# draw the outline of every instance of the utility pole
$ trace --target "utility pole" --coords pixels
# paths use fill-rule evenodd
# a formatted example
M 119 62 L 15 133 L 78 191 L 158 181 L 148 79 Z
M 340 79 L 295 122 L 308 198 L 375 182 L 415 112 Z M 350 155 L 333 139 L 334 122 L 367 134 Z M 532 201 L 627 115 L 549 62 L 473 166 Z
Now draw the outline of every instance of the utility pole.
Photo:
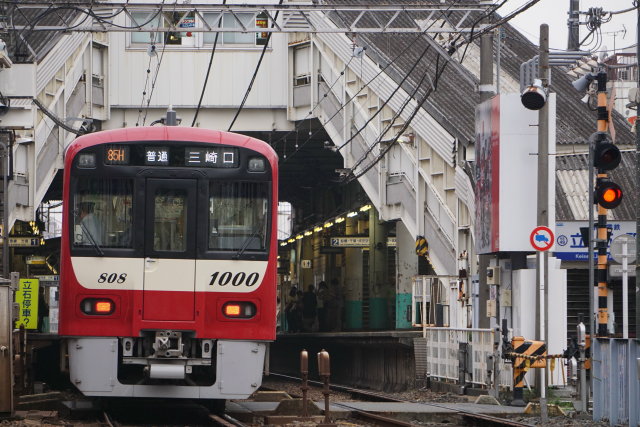
M 4 142 L 0 141 L 0 147 L 2 150 L 2 155 L 0 159 L 2 163 L 1 169 L 3 174 L 3 201 L 2 234 L 3 241 L 2 248 L 2 274 L 5 278 L 9 278 L 9 248 L 8 241 L 9 231 L 8 184 L 10 169 L 10 146 L 8 141 Z
M 549 221 L 549 152 L 548 142 L 549 124 L 549 109 L 547 101 L 539 111 L 538 142 L 538 163 L 537 226 L 549 226 Z M 536 293 L 538 300 L 536 306 L 536 340 L 546 342 L 548 326 L 548 251 L 538 251 L 536 275 L 540 286 Z M 549 28 L 547 24 L 541 24 L 540 29 L 539 62 L 539 77 L 546 92 L 548 86 L 549 62 Z M 538 376 L 538 384 L 540 388 L 540 400 L 541 418 L 544 423 L 548 420 L 546 392 L 546 368 L 537 370 Z M 543 312 L 540 307 L 544 307 Z
M 481 103 L 492 98 L 495 93 L 493 85 L 493 57 L 492 53 L 493 37 L 490 32 L 481 36 L 480 49 L 480 83 L 478 89 Z M 490 296 L 489 289 L 486 278 L 486 273 L 491 255 L 485 254 L 479 255 L 479 265 L 480 279 L 478 296 L 481 302 L 488 301 Z M 487 317 L 486 305 L 481 303 L 479 309 L 479 321 L 478 327 L 483 328 L 491 328 L 490 322 Z
M 636 326 L 636 339 L 640 338 L 640 260 L 636 260 L 635 300 Z M 638 188 L 640 188 L 640 132 L 637 120 L 636 121 L 636 194 L 638 193 Z M 636 203 L 636 248 L 640 248 L 640 203 Z M 640 59 L 640 8 L 636 8 L 637 12 L 637 49 L 636 53 L 637 57 L 636 62 Z M 636 65 L 636 75 L 638 82 L 638 86 L 640 89 L 640 66 Z
M 579 0 L 569 0 L 570 4 L 568 23 L 568 43 L 567 50 L 571 51 L 575 51 L 579 50 L 580 45 L 579 34 Z

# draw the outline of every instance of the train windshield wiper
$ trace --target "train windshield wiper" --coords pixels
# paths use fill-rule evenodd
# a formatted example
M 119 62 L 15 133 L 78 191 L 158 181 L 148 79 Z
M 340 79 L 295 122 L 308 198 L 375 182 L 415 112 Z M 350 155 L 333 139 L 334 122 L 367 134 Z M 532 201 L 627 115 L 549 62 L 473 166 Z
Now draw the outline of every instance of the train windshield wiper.
M 254 230 L 244 241 L 237 253 L 233 256 L 233 259 L 238 259 L 245 251 L 249 245 L 252 240 L 259 237 L 261 241 L 262 239 L 262 235 L 260 232 L 263 227 L 264 223 L 265 222 L 261 222 Z
M 96 241 L 94 237 L 88 229 L 86 225 L 84 223 L 80 222 L 81 228 L 82 226 L 83 231 L 87 236 L 88 237 L 90 242 L 98 254 L 100 256 L 104 256 L 104 253 L 100 246 Z

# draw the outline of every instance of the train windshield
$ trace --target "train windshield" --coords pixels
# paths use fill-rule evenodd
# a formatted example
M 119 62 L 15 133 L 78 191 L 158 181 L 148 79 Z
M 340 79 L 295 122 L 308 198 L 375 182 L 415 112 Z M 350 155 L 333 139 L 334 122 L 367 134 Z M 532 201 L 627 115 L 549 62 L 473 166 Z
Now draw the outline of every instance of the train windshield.
M 85 178 L 77 182 L 76 192 L 73 202 L 73 242 L 75 247 L 94 246 L 99 250 L 104 247 L 115 248 L 132 248 L 132 206 L 133 184 L 132 179 Z
M 235 251 L 254 250 L 265 251 L 268 237 L 267 231 L 269 214 L 268 182 L 223 182 L 219 181 L 210 183 L 209 212 L 209 250 L 218 250 Z

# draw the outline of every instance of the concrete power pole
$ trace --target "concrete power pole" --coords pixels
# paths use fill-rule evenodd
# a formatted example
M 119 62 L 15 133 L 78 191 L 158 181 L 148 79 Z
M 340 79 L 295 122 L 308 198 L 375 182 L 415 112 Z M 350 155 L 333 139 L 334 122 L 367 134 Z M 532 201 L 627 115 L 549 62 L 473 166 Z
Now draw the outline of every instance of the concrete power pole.
M 546 101 L 544 105 L 539 111 L 538 142 L 538 169 L 537 220 L 538 226 L 549 226 L 549 149 L 548 145 L 549 123 L 549 108 Z M 536 306 L 536 339 L 545 342 L 547 341 L 548 322 L 548 264 L 548 251 L 538 251 L 537 268 L 537 281 L 544 291 L 542 297 L 538 288 L 536 293 L 538 300 Z M 549 28 L 547 24 L 541 24 L 540 29 L 539 66 L 539 77 L 545 90 L 548 88 L 549 60 Z M 540 390 L 540 401 L 541 417 L 543 422 L 548 420 L 546 392 L 546 369 L 537 369 L 538 383 Z M 543 312 L 539 309 L 544 306 Z
M 636 338 L 640 337 L 640 266 L 640 261 L 638 261 L 638 254 L 636 253 Z M 638 129 L 638 122 L 636 119 L 636 182 L 640 184 L 640 129 Z M 640 247 L 640 204 L 636 204 L 636 252 L 637 252 Z M 640 59 L 640 7 L 635 9 L 638 13 L 636 29 L 637 33 L 636 35 L 637 39 L 636 62 Z M 638 87 L 640 87 L 640 66 L 636 65 L 636 76 L 638 80 Z M 638 112 L 636 109 L 636 116 Z
M 570 4 L 568 23 L 568 43 L 567 50 L 571 51 L 575 51 L 579 50 L 580 45 L 579 34 L 579 0 L 569 0 Z
M 490 32 L 481 36 L 480 51 L 480 84 L 478 88 L 481 103 L 489 99 L 494 95 L 493 80 L 493 57 L 492 53 L 493 45 L 493 36 Z M 489 260 L 491 255 L 479 255 L 479 287 L 478 294 L 480 303 L 478 317 L 479 321 L 478 327 L 483 328 L 490 328 L 490 323 L 487 314 L 486 306 L 484 302 L 489 300 L 489 288 L 486 283 L 486 272 L 489 265 Z

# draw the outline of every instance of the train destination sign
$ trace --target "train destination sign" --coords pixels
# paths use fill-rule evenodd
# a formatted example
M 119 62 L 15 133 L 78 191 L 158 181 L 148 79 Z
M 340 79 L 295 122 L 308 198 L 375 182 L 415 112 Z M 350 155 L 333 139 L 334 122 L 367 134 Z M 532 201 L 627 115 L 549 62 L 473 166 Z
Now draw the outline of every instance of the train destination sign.
M 231 148 L 185 148 L 185 163 L 187 166 L 210 167 L 219 167 L 224 168 L 235 167 L 239 166 L 237 149 Z
M 191 147 L 147 146 L 132 150 L 130 146 L 119 144 L 111 144 L 104 147 L 104 164 L 109 165 L 136 165 L 159 166 L 176 166 L 222 168 L 236 168 L 240 166 L 239 152 L 237 148 L 233 147 Z

